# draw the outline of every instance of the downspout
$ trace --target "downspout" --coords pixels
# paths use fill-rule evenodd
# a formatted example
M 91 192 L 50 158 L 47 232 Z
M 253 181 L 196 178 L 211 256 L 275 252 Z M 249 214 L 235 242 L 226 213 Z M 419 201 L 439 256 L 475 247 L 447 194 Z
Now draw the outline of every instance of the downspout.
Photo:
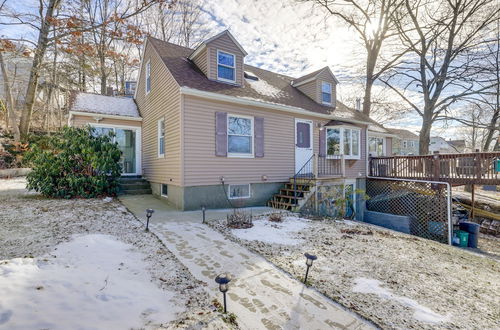
M 448 244 L 452 246 L 452 234 L 453 230 L 452 219 L 452 211 L 451 207 L 452 203 L 451 192 L 451 187 L 450 183 L 446 182 L 436 181 L 414 180 L 410 179 L 402 179 L 382 177 L 375 177 L 367 175 L 367 179 L 374 179 L 394 181 L 411 182 L 427 183 L 436 184 L 443 184 L 447 186 L 447 207 L 448 229 Z

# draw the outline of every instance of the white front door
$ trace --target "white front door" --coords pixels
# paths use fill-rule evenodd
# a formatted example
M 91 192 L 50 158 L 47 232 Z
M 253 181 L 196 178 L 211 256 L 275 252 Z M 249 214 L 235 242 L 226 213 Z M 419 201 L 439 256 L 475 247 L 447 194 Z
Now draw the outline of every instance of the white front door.
M 313 122 L 309 120 L 295 119 L 295 173 L 301 170 L 305 164 L 313 155 Z M 312 170 L 312 166 L 308 168 Z

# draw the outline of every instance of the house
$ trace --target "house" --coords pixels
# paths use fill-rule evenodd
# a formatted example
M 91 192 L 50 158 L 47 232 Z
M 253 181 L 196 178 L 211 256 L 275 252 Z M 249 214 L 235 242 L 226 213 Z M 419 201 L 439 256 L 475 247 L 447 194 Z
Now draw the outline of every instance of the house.
M 388 128 L 390 132 L 391 132 L 397 137 L 393 141 L 393 147 L 392 151 L 394 155 L 419 155 L 419 137 L 415 134 L 408 130 L 402 129 Z
M 286 208 L 297 199 L 305 200 L 310 191 L 292 192 L 298 186 L 290 187 L 290 178 L 312 176 L 316 180 L 310 184 L 342 187 L 340 195 L 354 194 L 355 189 L 364 187 L 367 174 L 368 136 L 378 138 L 385 153 L 391 154 L 393 134 L 361 112 L 348 107 L 337 100 L 337 79 L 329 68 L 325 67 L 300 77 L 292 77 L 245 64 L 246 51 L 227 30 L 200 44 L 195 50 L 149 37 L 145 44 L 134 100 L 138 111 L 132 111 L 132 105 L 125 102 L 126 98 L 110 98 L 123 104 L 123 114 L 113 102 L 93 102 L 106 109 L 97 110 L 92 103 L 82 107 L 78 95 L 70 112 L 70 125 L 80 126 L 90 124 L 102 130 L 113 130 L 125 137 L 118 144 L 127 143 L 129 163 L 135 163 L 124 175 L 140 175 L 150 182 L 154 194 L 183 210 L 199 209 L 203 206 L 214 208 L 237 206 L 271 205 Z
M 466 147 L 465 140 L 451 140 L 447 141 L 441 137 L 431 137 L 429 147 L 429 153 L 439 152 L 440 153 L 462 153 L 466 151 Z

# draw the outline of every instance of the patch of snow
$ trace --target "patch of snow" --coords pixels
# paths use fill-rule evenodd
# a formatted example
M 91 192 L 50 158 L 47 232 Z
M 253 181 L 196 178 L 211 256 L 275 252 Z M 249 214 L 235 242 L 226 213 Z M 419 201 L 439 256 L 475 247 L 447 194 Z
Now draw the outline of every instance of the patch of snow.
M 384 299 L 395 301 L 414 310 L 414 318 L 420 321 L 428 323 L 435 323 L 446 322 L 449 320 L 449 316 L 443 316 L 434 312 L 429 308 L 419 304 L 417 301 L 406 297 L 396 295 L 389 290 L 380 286 L 381 282 L 377 280 L 359 277 L 355 279 L 355 285 L 353 288 L 353 292 L 365 293 L 370 294 L 374 294 Z
M 293 245 L 297 245 L 301 243 L 303 239 L 296 238 L 298 232 L 302 230 L 308 226 L 310 221 L 305 219 L 290 216 L 284 218 L 283 222 L 271 222 L 266 217 L 253 221 L 253 227 L 246 229 L 232 229 L 232 234 L 240 239 L 252 241 L 260 241 L 273 244 Z
M 71 111 L 75 111 L 95 113 L 133 117 L 139 117 L 139 113 L 136 105 L 133 99 L 124 97 L 115 97 L 96 94 L 88 93 L 77 93 L 73 106 L 72 105 Z
M 104 199 L 103 197 L 103 202 L 108 203 L 113 201 L 113 198 L 111 197 L 105 197 Z
M 270 84 L 266 81 L 260 78 L 258 80 L 248 79 L 246 79 L 246 82 L 259 94 L 271 97 L 281 97 L 284 92 Z M 251 72 L 247 72 L 252 76 L 258 77 L 257 76 L 257 75 Z
M 18 258 L 0 261 L 0 296 L 2 297 L 0 307 L 0 325 L 9 329 L 76 329 L 82 327 L 82 321 L 96 329 L 120 329 L 141 328 L 145 324 L 151 326 L 172 321 L 181 310 L 170 301 L 175 293 L 161 289 L 152 283 L 143 255 L 135 250 L 133 246 L 119 241 L 109 235 L 94 234 L 82 236 L 77 236 L 71 241 L 59 244 L 53 253 L 39 258 Z

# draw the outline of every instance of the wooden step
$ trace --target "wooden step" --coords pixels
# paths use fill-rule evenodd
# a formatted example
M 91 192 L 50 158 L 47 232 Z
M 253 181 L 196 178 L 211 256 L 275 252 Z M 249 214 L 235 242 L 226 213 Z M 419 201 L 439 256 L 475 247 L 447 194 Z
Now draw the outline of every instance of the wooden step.
M 284 195 L 278 194 L 273 196 L 274 197 L 280 198 L 295 199 L 300 199 L 304 198 L 300 196 Z

